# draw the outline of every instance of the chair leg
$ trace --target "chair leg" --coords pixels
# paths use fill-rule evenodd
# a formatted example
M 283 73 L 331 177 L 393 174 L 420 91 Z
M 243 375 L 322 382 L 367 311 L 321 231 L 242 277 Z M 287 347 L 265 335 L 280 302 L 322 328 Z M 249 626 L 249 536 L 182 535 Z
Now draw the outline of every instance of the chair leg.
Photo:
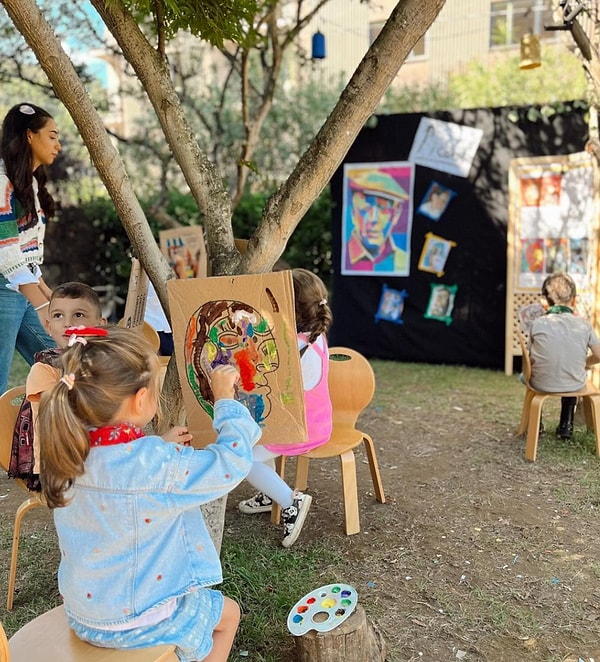
M 15 587 L 20 533 L 22 519 L 25 514 L 34 507 L 43 505 L 37 497 L 31 497 L 22 503 L 18 508 L 15 515 L 11 559 L 9 573 L 9 579 L 7 593 L 7 611 L 11 611 L 13 606 L 14 591 Z
M 600 457 L 600 395 L 584 396 L 584 404 L 589 410 L 592 428 L 595 436 L 596 444 L 596 455 Z M 586 422 L 587 420 L 587 409 L 586 411 Z M 587 405 L 585 404 L 587 400 Z
M 302 491 L 306 491 L 308 483 L 309 458 L 305 456 L 300 455 L 296 457 L 297 466 L 296 469 L 295 485 L 295 489 Z
M 517 436 L 524 436 L 527 432 L 530 413 L 531 401 L 534 395 L 534 391 L 528 387 L 526 387 L 526 392 L 523 405 L 520 423 L 517 432 Z
M 385 503 L 385 494 L 383 488 L 374 445 L 372 438 L 365 434 L 363 435 L 363 439 L 368 460 L 372 480 L 375 492 L 376 500 L 381 503 Z
M 594 431 L 594 415 L 593 411 L 594 407 L 593 396 L 583 396 L 581 399 L 586 427 L 588 431 Z
M 275 459 L 275 468 L 277 472 L 282 479 L 285 479 L 286 456 L 281 455 Z M 278 525 L 280 521 L 281 511 L 281 507 L 277 502 L 273 502 L 272 506 L 271 515 L 271 523 L 277 525 Z
M 535 394 L 531 400 L 529 421 L 528 422 L 527 437 L 525 453 L 525 459 L 529 461 L 534 462 L 536 458 L 542 407 L 543 403 L 548 396 L 539 394 Z
M 348 450 L 340 455 L 344 504 L 345 518 L 345 531 L 347 535 L 357 534 L 360 530 L 357 485 L 355 458 L 353 450 Z

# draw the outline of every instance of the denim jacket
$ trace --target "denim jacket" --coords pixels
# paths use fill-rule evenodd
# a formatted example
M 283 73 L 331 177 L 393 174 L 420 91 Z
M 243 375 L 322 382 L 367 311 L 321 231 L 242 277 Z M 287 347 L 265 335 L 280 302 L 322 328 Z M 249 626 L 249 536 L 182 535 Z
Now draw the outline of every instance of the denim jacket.
M 227 494 L 246 477 L 252 463 L 252 447 L 260 438 L 260 429 L 244 406 L 233 400 L 220 400 L 216 403 L 213 426 L 218 434 L 217 442 L 199 450 L 164 441 L 159 436 L 146 436 L 128 443 L 92 448 L 85 463 L 85 473 L 77 479 L 67 495 L 73 499 L 66 507 L 54 509 L 54 516 L 61 552 L 58 580 L 67 615 L 78 622 L 91 627 L 106 627 L 125 624 L 161 604 L 201 587 L 214 585 L 223 581 L 220 560 L 207 529 L 199 506 Z

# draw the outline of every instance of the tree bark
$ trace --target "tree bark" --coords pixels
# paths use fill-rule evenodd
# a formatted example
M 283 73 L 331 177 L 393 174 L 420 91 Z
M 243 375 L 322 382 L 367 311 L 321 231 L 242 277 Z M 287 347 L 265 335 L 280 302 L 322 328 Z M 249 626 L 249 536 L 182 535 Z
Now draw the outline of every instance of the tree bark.
M 338 627 L 328 632 L 320 633 L 312 630 L 303 635 L 296 638 L 296 651 L 298 658 L 298 662 L 384 662 L 386 653 L 386 644 L 382 634 L 367 618 L 364 609 L 359 603 L 352 614 Z
M 141 31 L 136 22 L 121 0 L 114 0 L 108 3 L 103 0 L 91 0 L 141 82 L 154 109 L 168 143 L 204 218 L 207 249 L 213 275 L 238 274 L 240 257 L 235 247 L 231 219 L 231 203 L 219 172 L 200 148 L 186 119 L 178 96 L 174 88 L 166 60 L 155 50 Z

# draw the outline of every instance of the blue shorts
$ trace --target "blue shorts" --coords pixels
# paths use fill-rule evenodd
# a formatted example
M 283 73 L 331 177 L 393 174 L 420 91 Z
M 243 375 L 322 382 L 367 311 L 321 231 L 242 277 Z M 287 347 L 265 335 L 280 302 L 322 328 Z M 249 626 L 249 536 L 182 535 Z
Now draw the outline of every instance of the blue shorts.
M 197 589 L 176 600 L 176 609 L 170 617 L 158 623 L 129 630 L 117 631 L 100 630 L 83 625 L 69 618 L 69 624 L 79 638 L 96 646 L 117 649 L 141 648 L 159 645 L 172 644 L 176 646 L 175 652 L 181 662 L 193 662 L 202 660 L 210 653 L 213 643 L 212 637 L 214 629 L 220 621 L 222 616 L 224 600 L 222 592 L 211 589 Z

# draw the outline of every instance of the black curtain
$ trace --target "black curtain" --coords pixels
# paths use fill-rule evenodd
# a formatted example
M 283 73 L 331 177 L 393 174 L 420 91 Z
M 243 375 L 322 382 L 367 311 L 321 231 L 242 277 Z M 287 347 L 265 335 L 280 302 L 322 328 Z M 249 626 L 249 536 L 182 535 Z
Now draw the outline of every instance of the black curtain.
M 517 157 L 567 154 L 583 150 L 587 139 L 584 103 L 568 105 L 562 112 L 547 116 L 537 107 L 510 107 L 449 111 L 433 113 L 378 116 L 361 131 L 345 159 L 346 163 L 406 161 L 421 117 L 426 117 L 482 129 L 483 135 L 468 177 L 464 178 L 417 165 L 415 172 L 409 277 L 359 276 L 340 275 L 343 165 L 330 181 L 334 205 L 332 220 L 334 275 L 332 289 L 333 324 L 329 344 L 349 346 L 369 357 L 403 361 L 459 364 L 497 369 L 504 366 L 507 219 L 508 215 L 508 170 L 510 160 Z M 417 269 L 426 232 L 432 232 L 458 244 L 450 251 L 442 277 Z M 430 299 L 431 283 L 457 285 L 451 324 L 423 317 Z M 439 222 L 433 221 L 418 213 L 417 208 L 433 179 L 456 192 Z M 375 318 L 384 286 L 407 292 L 401 324 Z

